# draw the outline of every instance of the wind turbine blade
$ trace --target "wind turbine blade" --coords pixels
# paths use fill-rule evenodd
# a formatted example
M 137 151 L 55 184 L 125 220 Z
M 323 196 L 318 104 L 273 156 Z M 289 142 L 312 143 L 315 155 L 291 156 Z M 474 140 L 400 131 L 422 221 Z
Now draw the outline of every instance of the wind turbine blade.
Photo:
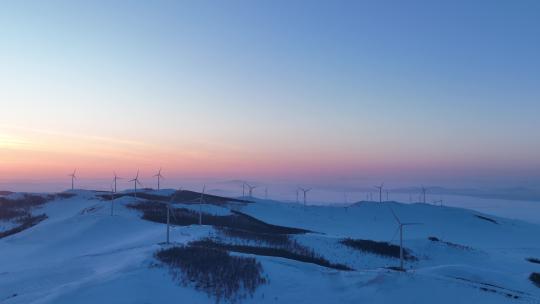
M 174 192 L 171 196 L 171 198 L 169 202 L 170 203 L 172 203 L 173 202 L 175 197 L 176 197 L 177 193 L 182 191 L 180 188 L 179 190 Z
M 393 234 L 393 235 L 390 241 L 388 242 L 391 243 L 392 243 L 398 232 L 400 228 L 399 226 L 398 226 Z
M 391 207 L 388 205 L 388 207 L 390 210 L 392 214 L 396 221 L 400 224 L 402 224 L 397 216 Z

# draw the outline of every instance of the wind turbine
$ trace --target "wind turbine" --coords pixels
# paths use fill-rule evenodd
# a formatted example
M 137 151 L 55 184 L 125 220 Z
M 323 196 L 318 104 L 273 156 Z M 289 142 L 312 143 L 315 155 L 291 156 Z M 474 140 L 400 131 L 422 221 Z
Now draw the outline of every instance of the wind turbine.
M 167 224 L 166 239 L 166 243 L 169 244 L 170 242 L 170 209 L 175 197 L 178 192 L 182 192 L 182 190 L 180 187 L 179 190 L 174 192 L 169 202 L 167 204 L 166 202 L 167 212 Z M 173 212 L 173 216 L 174 218 L 174 214 Z
M 114 178 L 113 176 L 114 187 L 114 191 L 116 194 L 117 190 L 117 180 L 122 179 L 122 178 L 117 176 L 117 175 L 113 170 Z
M 249 189 L 249 196 L 252 197 L 253 197 L 253 190 L 259 186 L 250 186 Z
M 137 199 L 137 195 L 136 197 L 137 191 L 137 184 L 142 185 L 139 180 L 138 178 L 139 174 L 139 170 L 138 170 L 135 178 L 129 181 L 130 182 L 134 182 L 134 193 L 135 199 Z
M 244 182 L 242 182 L 242 199 L 246 198 L 245 197 L 245 189 L 246 183 Z
M 389 208 L 392 214 L 399 226 L 400 236 L 400 270 L 404 271 L 404 260 L 403 241 L 403 228 L 404 226 L 421 225 L 421 223 L 402 223 L 395 213 L 394 213 L 393 209 L 389 206 Z
M 74 180 L 77 179 L 76 174 L 76 169 L 75 169 L 72 174 L 67 175 L 71 177 L 71 190 L 74 190 Z
M 257 189 L 257 186 L 251 185 L 247 183 L 244 184 L 248 187 L 249 198 L 250 196 L 252 199 L 253 195 L 253 191 L 256 187 Z
M 160 179 L 163 178 L 164 178 L 161 174 L 162 168 L 160 168 L 157 174 L 154 175 L 154 177 L 157 177 L 157 189 L 159 192 L 160 188 Z
M 298 205 L 299 201 L 299 188 L 297 188 L 296 191 L 296 202 Z
M 386 199 L 387 203 L 389 200 L 389 192 L 390 191 L 386 190 Z
M 114 198 L 115 200 L 114 194 L 116 191 L 111 185 L 111 216 L 113 216 L 114 206 Z
M 265 200 L 269 199 L 268 198 L 268 187 L 265 187 Z
M 309 188 L 301 188 L 300 186 L 299 191 L 300 189 L 303 193 L 304 208 L 306 205 L 307 200 L 306 196 L 307 198 L 307 193 L 311 190 L 313 189 Z
M 373 186 L 379 190 L 379 202 L 382 203 L 382 190 L 384 186 L 384 182 L 383 184 L 382 182 L 380 186 Z
M 206 184 L 205 186 L 204 184 L 203 189 L 201 193 L 199 207 L 199 225 L 202 225 L 202 209 L 203 197 L 205 193 Z
M 426 195 L 427 189 L 423 186 L 422 185 L 421 189 L 423 196 L 423 202 L 425 205 L 426 201 Z

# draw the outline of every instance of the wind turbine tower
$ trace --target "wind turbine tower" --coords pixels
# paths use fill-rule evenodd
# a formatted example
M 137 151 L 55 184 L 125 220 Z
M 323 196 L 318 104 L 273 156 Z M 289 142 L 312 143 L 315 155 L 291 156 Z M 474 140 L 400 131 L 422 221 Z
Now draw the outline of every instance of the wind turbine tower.
M 204 185 L 201 193 L 199 207 L 199 225 L 202 225 L 202 206 L 204 198 L 205 191 L 206 185 Z
M 115 197 L 114 196 L 115 190 L 111 185 L 111 216 L 113 216 L 114 212 L 114 201 Z
M 167 210 L 167 221 L 166 219 L 167 224 L 166 239 L 166 244 L 169 244 L 170 242 L 170 212 L 171 206 L 178 192 L 181 192 L 182 190 L 180 187 L 179 190 L 174 192 L 169 202 L 167 204 L 166 202 Z M 174 213 L 173 216 L 174 218 Z
M 122 178 L 117 176 L 117 175 L 113 170 L 114 178 L 113 176 L 114 188 L 114 193 L 118 192 L 117 191 L 117 180 L 122 179 Z
M 136 200 L 137 198 L 137 184 L 142 185 L 139 180 L 138 178 L 139 174 L 139 170 L 138 170 L 135 178 L 129 181 L 130 182 L 134 182 L 134 194 Z
M 167 216 L 166 221 L 167 225 L 166 236 L 166 244 L 169 244 L 170 242 L 170 206 L 172 201 L 174 197 L 174 194 L 173 194 L 170 201 L 167 205 Z
M 403 240 L 403 227 L 408 226 L 417 225 L 421 225 L 421 223 L 402 223 L 393 210 L 389 207 L 391 212 L 395 219 L 398 224 L 400 233 L 400 270 L 404 271 L 404 259 Z
M 304 207 L 306 207 L 307 203 L 307 193 L 313 189 L 310 188 L 299 188 L 303 193 L 303 197 Z
M 422 185 L 421 189 L 423 197 L 423 202 L 425 205 L 426 201 L 426 195 L 427 189 L 423 186 Z
M 157 177 L 157 189 L 159 192 L 160 188 L 160 180 L 163 178 L 164 179 L 163 175 L 161 174 L 162 168 L 160 168 L 157 174 L 154 175 L 154 177 Z
M 77 179 L 76 176 L 76 169 L 75 169 L 72 174 L 67 175 L 71 177 L 71 190 L 74 190 L 74 180 Z
M 379 190 L 379 202 L 382 203 L 382 191 L 384 186 L 384 182 L 383 184 L 382 182 L 380 186 L 373 186 Z

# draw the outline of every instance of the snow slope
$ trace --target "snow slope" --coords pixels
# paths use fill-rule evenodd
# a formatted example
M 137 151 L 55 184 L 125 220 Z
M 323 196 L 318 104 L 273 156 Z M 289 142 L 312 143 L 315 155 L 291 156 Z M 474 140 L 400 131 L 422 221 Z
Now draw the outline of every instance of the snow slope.
M 540 303 L 540 289 L 526 279 L 532 271 L 540 272 L 540 265 L 527 262 L 527 257 L 540 257 L 540 225 L 490 216 L 464 209 L 416 204 L 362 202 L 349 207 L 303 206 L 272 201 L 257 200 L 252 204 L 245 205 L 240 211 L 272 224 L 309 229 L 312 233 L 293 237 L 301 244 L 311 248 L 332 262 L 347 264 L 355 271 L 341 271 L 282 258 L 255 256 L 261 263 L 270 282 L 257 289 L 253 297 L 246 299 L 243 303 L 431 303 Z M 165 267 L 157 265 L 153 253 L 164 247 L 165 225 L 142 220 L 138 212 L 125 207 L 135 199 L 127 196 L 115 200 L 115 216 L 110 215 L 110 202 L 101 200 L 93 191 L 75 191 L 75 197 L 53 200 L 33 212 L 47 214 L 48 218 L 35 226 L 0 240 L 0 303 L 166 303 L 176 301 L 191 303 L 214 303 L 213 299 L 189 286 L 181 286 L 172 279 Z M 406 227 L 403 243 L 419 260 L 407 263 L 407 273 L 390 270 L 384 267 L 398 265 L 399 260 L 354 250 L 341 244 L 340 240 L 347 237 L 397 242 L 396 223 L 390 207 L 403 222 L 419 222 L 423 225 Z M 214 228 L 207 226 L 172 227 L 171 241 L 181 244 L 215 234 Z M 210 213 L 224 215 L 231 213 L 226 208 L 204 204 L 203 209 Z M 431 236 L 462 246 L 455 246 L 427 240 Z M 187 205 L 195 211 L 199 206 Z

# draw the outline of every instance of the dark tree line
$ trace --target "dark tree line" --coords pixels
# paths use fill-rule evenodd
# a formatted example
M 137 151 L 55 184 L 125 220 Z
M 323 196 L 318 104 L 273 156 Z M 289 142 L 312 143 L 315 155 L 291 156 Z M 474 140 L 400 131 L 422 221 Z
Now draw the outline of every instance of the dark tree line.
M 157 259 L 169 266 L 170 272 L 173 278 L 185 286 L 192 285 L 198 290 L 202 291 L 215 298 L 217 303 L 223 300 L 227 300 L 233 303 L 252 295 L 259 286 L 267 282 L 267 280 L 263 275 L 263 269 L 260 263 L 253 258 L 245 257 L 232 256 L 224 250 L 214 248 L 194 246 L 180 246 L 158 251 L 155 255 Z

